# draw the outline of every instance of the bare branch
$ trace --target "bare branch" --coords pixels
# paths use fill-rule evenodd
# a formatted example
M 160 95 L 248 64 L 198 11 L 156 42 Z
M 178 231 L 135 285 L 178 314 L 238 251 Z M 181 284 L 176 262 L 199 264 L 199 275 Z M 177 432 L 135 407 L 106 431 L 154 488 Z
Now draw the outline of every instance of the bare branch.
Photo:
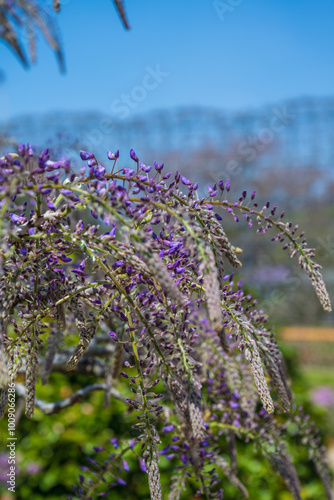
M 67 398 L 50 403 L 42 400 L 38 398 L 35 398 L 35 407 L 41 410 L 44 414 L 49 415 L 59 412 L 63 409 L 73 405 L 78 402 L 82 401 L 85 396 L 90 393 L 98 390 L 107 391 L 113 397 L 127 404 L 126 398 L 119 393 L 116 389 L 110 387 L 106 384 L 101 383 L 97 383 L 85 387 L 77 391 Z M 26 393 L 26 387 L 22 384 L 16 384 L 16 392 L 19 397 L 25 397 Z
M 124 27 L 128 30 L 130 29 L 130 26 L 127 19 L 125 12 L 124 6 L 124 2 L 121 0 L 113 0 L 114 4 L 123 23 Z

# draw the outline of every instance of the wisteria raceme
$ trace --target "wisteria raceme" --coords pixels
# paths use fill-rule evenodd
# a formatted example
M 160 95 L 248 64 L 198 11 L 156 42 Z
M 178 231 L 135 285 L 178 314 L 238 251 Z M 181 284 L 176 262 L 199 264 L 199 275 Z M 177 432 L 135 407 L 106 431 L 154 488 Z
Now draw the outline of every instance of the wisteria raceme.
M 265 409 L 269 413 L 273 413 L 274 409 L 273 402 L 271 397 L 266 379 L 264 373 L 262 365 L 262 361 L 256 345 L 253 339 L 252 341 L 250 349 L 246 348 L 246 357 L 250 362 L 251 368 L 253 373 L 255 384 L 257 388 L 260 398 Z
M 60 304 L 56 306 L 56 319 L 59 326 L 62 330 L 65 330 L 66 326 L 66 320 L 64 308 L 63 304 Z
M 188 425 L 188 428 L 191 428 L 191 421 L 189 411 L 188 396 L 180 380 L 175 377 L 171 377 L 167 379 L 167 385 L 170 392 L 172 398 L 175 402 L 176 408 L 180 413 Z
M 205 435 L 204 428 L 204 422 L 202 410 L 201 399 L 201 387 L 199 382 L 200 381 L 196 380 L 192 387 L 189 388 L 189 414 L 192 427 L 192 431 L 194 436 L 197 440 L 203 440 Z
M 257 338 L 258 346 L 262 353 L 262 358 L 267 371 L 275 388 L 284 412 L 288 412 L 292 401 L 292 394 L 287 380 L 287 376 L 285 364 L 272 333 L 270 334 L 266 331 L 261 331 L 257 331 Z
M 229 346 L 227 342 L 225 330 L 224 325 L 217 333 L 221 345 L 224 350 L 224 351 L 228 352 L 229 348 Z
M 220 291 L 218 279 L 218 274 L 213 253 L 210 247 L 206 247 L 204 250 L 207 258 L 200 264 L 200 271 L 203 277 L 203 283 L 206 294 L 206 299 L 209 316 L 210 321 L 213 329 L 218 333 L 219 332 L 222 336 L 223 324 L 222 309 L 220 303 Z
M 299 255 L 299 263 L 303 270 L 304 269 L 309 277 L 319 299 L 325 311 L 330 312 L 332 311 L 331 301 L 320 271 L 321 267 L 319 264 L 314 263 L 311 259 L 314 255 L 312 249 L 307 249 L 309 250 L 303 252 L 307 255 Z
M 315 460 L 313 460 L 318 474 L 321 479 L 323 485 L 326 493 L 326 495 L 329 500 L 333 500 L 334 496 L 333 497 L 332 486 L 332 481 L 331 476 L 329 470 L 328 464 L 323 458 L 324 454 L 324 450 L 322 450 L 322 454 Z
M 241 365 L 241 359 L 236 358 L 229 353 L 222 355 L 222 363 L 225 370 L 225 375 L 228 382 L 229 387 L 234 391 L 241 392 L 244 381 L 242 379 L 239 372 Z
M 162 500 L 161 484 L 160 479 L 160 475 L 158 463 L 158 458 L 156 452 L 153 452 L 153 456 L 146 461 L 146 465 L 148 474 L 148 479 L 150 492 L 151 500 Z
M 293 465 L 289 456 L 285 450 L 282 449 L 277 452 L 268 453 L 268 459 L 272 466 L 282 477 L 286 483 L 288 488 L 292 494 L 295 500 L 301 500 L 301 486 L 295 469 Z
M 152 273 L 155 278 L 169 297 L 176 302 L 178 306 L 183 307 L 184 305 L 185 299 L 179 290 L 177 286 L 166 269 L 163 262 L 161 260 L 156 254 L 147 255 L 147 252 L 144 257 L 144 261 L 148 268 Z
M 299 437 L 304 445 L 307 444 L 308 455 L 311 461 L 312 461 L 323 484 L 327 500 L 333 500 L 334 497 L 332 487 L 332 476 L 329 470 L 325 447 L 321 443 L 321 439 L 319 435 L 319 432 L 313 424 L 309 422 L 310 418 L 309 415 L 303 413 L 303 408 L 299 407 L 297 412 L 292 416 L 292 420 L 297 428 L 297 432 L 296 437 Z
M 174 475 L 172 477 L 171 482 L 171 486 L 168 498 L 168 500 L 179 500 L 183 491 L 185 487 L 187 478 L 181 469 L 181 474 L 179 471 L 175 471 Z
M 5 414 L 7 408 L 8 400 L 8 389 L 2 389 L 0 393 L 0 420 L 2 420 Z
M 8 372 L 6 358 L 4 349 L 4 345 L 2 340 L 0 337 L 0 391 L 1 389 L 5 389 L 7 388 L 9 379 L 8 378 Z
M 32 334 L 29 340 L 30 340 L 30 346 L 29 344 L 26 356 L 26 408 L 25 413 L 28 418 L 32 418 L 34 413 L 35 401 L 35 390 L 37 373 L 38 363 L 38 359 L 37 342 Z
M 68 361 L 66 366 L 66 370 L 69 371 L 74 370 L 84 354 L 87 349 L 89 345 L 88 341 L 82 340 L 78 345 Z
M 249 496 L 248 492 L 246 488 L 243 484 L 238 478 L 227 462 L 224 457 L 218 457 L 216 461 L 218 467 L 222 469 L 225 475 L 228 477 L 229 481 L 237 487 L 245 499 L 249 498 Z
M 112 362 L 112 379 L 114 380 L 118 379 L 119 376 L 122 368 L 123 363 L 124 351 L 122 344 L 118 343 L 116 345 L 114 354 Z
M 242 262 L 237 258 L 237 249 L 232 245 L 228 239 L 224 230 L 221 224 L 213 217 L 210 211 L 208 217 L 210 232 L 210 237 L 213 244 L 214 249 L 224 254 L 233 267 L 238 268 L 242 267 Z M 240 248 L 238 250 L 240 253 Z
M 58 287 L 56 285 L 59 280 L 59 276 L 53 270 L 52 272 L 50 269 L 45 272 L 45 279 L 47 280 L 48 288 L 48 297 L 55 303 L 61 300 L 62 296 L 61 289 Z M 56 305 L 56 309 L 55 316 L 57 322 L 61 330 L 64 331 L 66 328 L 66 321 L 64 304 L 60 303 L 59 305 Z
M 101 494 L 111 498 L 113 486 L 125 485 L 129 467 L 126 456 L 133 454 L 147 474 L 151 498 L 178 500 L 195 483 L 202 498 L 223 498 L 224 485 L 229 480 L 246 499 L 248 491 L 239 478 L 235 438 L 253 442 L 283 478 L 295 498 L 300 498 L 299 480 L 282 443 L 289 440 L 288 425 L 293 422 L 302 443 L 307 442 L 313 462 L 323 483 L 327 499 L 332 500 L 330 477 L 319 438 L 300 410 L 294 407 L 284 361 L 265 312 L 240 281 L 240 249 L 234 247 L 225 232 L 220 214 L 223 210 L 237 222 L 241 214 L 249 227 L 255 225 L 259 234 L 274 232 L 273 240 L 283 243 L 291 257 L 297 254 L 326 312 L 332 308 L 313 250 L 308 248 L 303 234 L 276 214 L 277 205 L 259 208 L 253 192 L 249 197 L 244 190 L 236 202 L 230 201 L 230 182 L 222 182 L 209 188 L 209 197 L 199 199 L 198 184 L 177 172 L 167 172 L 164 163 L 143 164 L 132 149 L 128 166 L 121 168 L 119 151 L 114 148 L 106 154 L 106 165 L 90 151 L 80 151 L 81 164 L 74 172 L 66 157 L 54 162 L 48 148 L 36 156 L 31 145 L 20 144 L 18 151 L 0 158 L 0 371 L 0 416 L 5 414 L 8 396 L 7 383 L 16 383 L 18 394 L 26 394 L 26 415 L 34 420 L 35 387 L 38 375 L 46 385 L 52 383 L 51 371 L 75 370 L 96 380 L 64 400 L 48 403 L 36 398 L 36 410 L 50 414 L 75 403 L 94 390 L 103 390 L 106 403 L 115 398 L 126 406 L 125 420 L 131 422 L 135 437 L 128 442 L 116 436 L 109 442 L 115 449 L 108 456 L 91 462 L 93 479 L 87 481 L 82 474 L 74 491 L 77 498 L 94 498 Z M 169 490 L 160 488 L 159 453 L 176 465 Z M 17 376 L 23 372 L 27 375 L 25 389 Z M 106 452 L 105 447 L 97 446 L 97 454 Z
M 17 375 L 22 363 L 22 358 L 18 351 L 13 350 L 11 353 L 7 368 L 8 368 L 8 383 L 15 383 Z M 0 398 L 1 403 L 0 406 L 1 409 L 0 414 L 0 421 L 4 415 L 7 408 L 8 402 L 8 389 L 1 389 Z
M 233 474 L 237 474 L 238 466 L 237 462 L 237 458 L 236 441 L 234 433 L 231 431 L 227 433 L 227 439 L 229 451 L 229 454 L 231 462 L 231 469 L 233 473 Z
M 291 401 L 289 392 L 287 390 L 288 385 L 283 382 L 282 371 L 279 366 L 280 362 L 275 360 L 269 355 L 267 355 L 264 362 L 268 372 L 270 375 L 272 381 L 275 388 L 281 404 L 284 412 L 288 412 L 290 408 Z
M 253 377 L 251 369 L 248 361 L 244 362 L 240 362 L 239 369 L 240 367 L 241 381 L 241 386 L 239 391 L 240 401 L 240 405 L 243 410 L 252 418 L 255 412 L 256 408 L 256 398 L 255 396 L 256 392 L 256 388 L 253 383 Z
M 41 368 L 41 380 L 43 385 L 49 381 L 49 377 L 51 372 L 54 359 L 59 349 L 60 344 L 63 338 L 62 333 L 59 329 L 53 329 L 50 333 L 48 338 L 48 342 L 47 349 L 45 355 L 44 362 Z M 57 317 L 57 321 L 59 325 L 59 323 Z
M 84 316 L 81 303 L 76 298 L 72 298 L 71 303 L 72 308 L 74 315 L 76 319 L 76 324 L 79 331 L 80 341 L 74 352 L 71 356 L 67 363 L 66 370 L 69 371 L 74 370 L 80 360 L 87 349 L 93 337 L 94 337 L 97 325 L 94 319 L 87 323 Z
M 17 291 L 10 289 L 8 284 L 0 278 L 0 295 L 1 299 L 0 308 L 0 324 L 1 336 L 6 332 L 7 328 L 13 309 L 17 303 L 18 300 L 17 295 Z

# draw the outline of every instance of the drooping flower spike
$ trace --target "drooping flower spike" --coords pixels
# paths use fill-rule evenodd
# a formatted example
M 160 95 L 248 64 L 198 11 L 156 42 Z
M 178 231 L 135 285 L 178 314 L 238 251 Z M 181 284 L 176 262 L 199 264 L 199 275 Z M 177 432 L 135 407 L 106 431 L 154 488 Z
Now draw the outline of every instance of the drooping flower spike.
M 137 438 L 127 444 L 116 436 L 110 444 L 113 449 L 99 466 L 99 459 L 89 461 L 91 469 L 99 467 L 112 477 L 108 487 L 125 485 L 129 467 L 126 453 L 134 454 L 147 475 L 151 498 L 163 498 L 165 494 L 161 487 L 159 467 L 160 455 L 175 462 L 176 468 L 171 483 L 171 498 L 178 498 L 192 470 L 202 496 L 221 498 L 224 481 L 230 480 L 245 497 L 248 492 L 237 476 L 237 458 L 235 435 L 253 441 L 283 479 L 296 499 L 300 493 L 300 485 L 291 459 L 284 444 L 286 426 L 292 421 L 301 440 L 308 439 L 310 456 L 324 484 L 327 498 L 331 498 L 328 468 L 315 431 L 293 405 L 284 361 L 265 314 L 234 273 L 242 271 L 241 250 L 233 245 L 224 230 L 223 210 L 237 222 L 245 220 L 245 229 L 253 226 L 260 235 L 270 232 L 291 257 L 298 256 L 300 266 L 305 270 L 325 310 L 331 311 L 330 300 L 312 249 L 308 248 L 303 232 L 289 222 L 283 222 L 284 214 L 268 202 L 260 209 L 253 191 L 249 197 L 244 190 L 234 203 L 223 196 L 232 189 L 228 180 L 209 187 L 205 198 L 199 199 L 198 184 L 178 172 L 162 175 L 163 163 L 154 162 L 154 169 L 140 162 L 133 149 L 130 158 L 137 163 L 137 171 L 126 165 L 112 173 L 89 152 L 81 151 L 80 156 L 87 166 L 72 174 L 68 160 L 52 161 L 48 149 L 36 157 L 30 145 L 20 145 L 17 155 L 4 155 L 0 160 L 0 416 L 4 415 L 8 397 L 8 384 L 15 381 L 21 364 L 26 374 L 26 385 L 16 384 L 26 400 L 26 415 L 33 418 L 35 406 L 49 414 L 76 403 L 92 390 L 104 390 L 106 403 L 115 397 L 132 408 Z M 81 389 L 65 400 L 47 403 L 35 398 L 36 380 L 40 373 L 44 384 L 60 363 L 54 364 L 57 353 L 67 371 L 75 370 L 97 376 L 100 381 Z M 99 485 L 95 474 L 90 482 L 81 474 L 76 493 L 79 499 Z M 119 160 L 119 150 L 106 153 L 109 160 Z M 95 446 L 97 456 L 106 453 L 106 447 Z M 226 448 L 231 458 L 226 461 Z

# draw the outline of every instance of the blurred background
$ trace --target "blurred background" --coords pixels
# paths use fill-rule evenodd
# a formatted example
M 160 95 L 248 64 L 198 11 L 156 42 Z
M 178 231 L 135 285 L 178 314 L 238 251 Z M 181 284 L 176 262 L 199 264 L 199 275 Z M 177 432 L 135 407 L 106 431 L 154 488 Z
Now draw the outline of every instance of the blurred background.
M 58 15 L 53 12 L 51 1 L 40 2 L 42 19 L 61 43 L 66 68 L 63 72 L 43 34 L 37 34 L 36 61 L 27 70 L 6 43 L 0 43 L 0 152 L 13 150 L 18 142 L 30 142 L 36 150 L 51 148 L 53 159 L 65 155 L 71 159 L 73 168 L 81 168 L 79 149 L 93 152 L 108 168 L 106 151 L 120 149 L 120 163 L 124 168 L 129 162 L 129 149 L 133 147 L 144 164 L 164 161 L 168 171 L 178 170 L 200 183 L 203 196 L 208 187 L 221 179 L 231 181 L 231 198 L 237 200 L 242 190 L 256 190 L 259 201 L 277 203 L 288 219 L 305 231 L 310 246 L 316 248 L 316 260 L 321 264 L 330 295 L 334 297 L 334 205 L 334 70 L 333 35 L 334 5 L 330 0 L 315 2 L 304 0 L 240 0 L 179 2 L 175 0 L 164 2 L 127 0 L 125 7 L 131 30 L 125 30 L 111 0 L 85 1 L 65 0 Z M 243 249 L 242 279 L 248 290 L 258 296 L 262 308 L 269 315 L 289 364 L 297 404 L 305 405 L 321 429 L 329 449 L 329 458 L 334 468 L 334 317 L 323 312 L 305 275 L 267 235 L 258 235 L 250 229 L 243 230 L 225 215 L 223 221 L 233 243 Z M 104 439 L 112 437 L 110 421 L 119 426 L 124 407 L 118 406 L 97 422 L 93 405 L 102 405 L 102 397 L 94 395 L 83 405 L 78 405 L 53 417 L 37 414 L 32 423 L 23 418 L 21 460 L 22 497 L 59 498 L 70 485 L 77 470 L 78 453 L 89 452 Z M 267 483 L 274 485 L 268 497 L 262 486 L 265 464 L 262 460 L 249 462 L 246 455 L 244 469 L 255 477 L 254 494 L 261 500 L 291 498 L 270 475 Z M 56 389 L 39 388 L 42 399 L 66 396 L 81 380 L 55 375 Z M 321 499 L 315 478 L 302 498 Z M 29 37 L 22 29 L 21 40 L 28 54 Z M 300 467 L 301 478 L 313 475 L 309 469 Z

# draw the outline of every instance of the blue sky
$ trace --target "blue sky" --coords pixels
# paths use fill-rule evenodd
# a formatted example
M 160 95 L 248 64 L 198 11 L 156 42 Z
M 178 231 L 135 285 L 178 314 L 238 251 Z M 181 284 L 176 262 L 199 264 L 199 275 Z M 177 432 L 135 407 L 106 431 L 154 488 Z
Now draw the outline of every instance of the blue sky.
M 26 72 L 5 45 L 0 44 L 0 69 L 5 72 L 5 79 L 0 84 L 0 121 L 10 119 L 20 114 L 61 110 L 69 111 L 96 110 L 112 115 L 125 115 L 127 109 L 134 113 L 142 113 L 150 110 L 186 105 L 197 105 L 239 110 L 255 108 L 264 104 L 299 96 L 333 96 L 334 82 L 334 2 L 330 0 L 309 1 L 305 0 L 234 0 L 218 1 L 196 0 L 188 1 L 126 0 L 126 8 L 132 29 L 129 33 L 123 29 L 111 0 L 64 0 L 61 14 L 57 16 L 66 57 L 67 73 L 63 75 L 59 73 L 54 56 L 43 41 L 38 44 L 38 63 Z M 126 98 L 130 95 L 130 103 L 123 105 Z

